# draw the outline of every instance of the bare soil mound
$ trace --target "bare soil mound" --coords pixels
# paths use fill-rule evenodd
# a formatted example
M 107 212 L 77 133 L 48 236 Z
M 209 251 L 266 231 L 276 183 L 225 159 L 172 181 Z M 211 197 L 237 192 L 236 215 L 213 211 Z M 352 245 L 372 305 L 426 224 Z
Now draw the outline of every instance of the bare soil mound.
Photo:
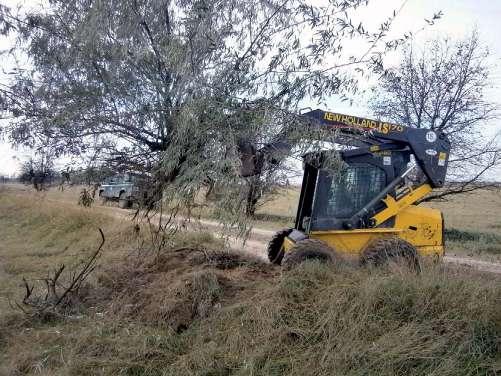
M 188 248 L 182 248 L 164 251 L 157 255 L 140 261 L 134 260 L 104 270 L 98 278 L 98 286 L 93 295 L 89 297 L 94 305 L 100 305 L 102 309 L 122 318 L 137 319 L 154 326 L 167 327 L 178 333 L 187 329 L 196 318 L 205 318 L 215 309 L 220 308 L 222 303 L 228 303 L 239 299 L 239 295 L 253 282 L 276 276 L 278 272 L 276 268 L 248 255 L 231 251 L 219 251 Z

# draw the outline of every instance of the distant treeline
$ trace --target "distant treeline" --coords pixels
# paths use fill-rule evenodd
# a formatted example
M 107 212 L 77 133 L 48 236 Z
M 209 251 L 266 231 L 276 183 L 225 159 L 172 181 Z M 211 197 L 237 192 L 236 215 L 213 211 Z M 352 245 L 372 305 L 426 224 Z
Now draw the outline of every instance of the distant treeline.
M 0 175 L 0 183 L 21 183 L 29 185 L 33 185 L 37 189 L 42 189 L 50 186 L 65 185 L 92 185 L 101 183 L 106 178 L 115 174 L 110 168 L 104 167 L 91 167 L 74 169 L 68 168 L 59 171 L 49 166 L 39 167 L 36 163 L 28 162 L 23 165 L 20 173 L 16 176 L 10 176 Z

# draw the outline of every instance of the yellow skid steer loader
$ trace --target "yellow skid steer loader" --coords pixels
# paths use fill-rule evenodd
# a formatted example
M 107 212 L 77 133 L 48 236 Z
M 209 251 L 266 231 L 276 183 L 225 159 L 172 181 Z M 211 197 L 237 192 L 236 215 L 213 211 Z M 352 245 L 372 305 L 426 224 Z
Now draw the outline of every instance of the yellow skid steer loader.
M 400 125 L 319 110 L 312 110 L 300 116 L 309 127 L 337 131 L 343 144 L 343 136 L 356 135 L 357 147 L 341 151 L 328 150 L 311 153 L 304 156 L 304 174 L 294 228 L 279 231 L 268 244 L 268 256 L 270 261 L 277 264 L 292 265 L 311 258 L 329 261 L 338 257 L 355 259 L 364 264 L 383 264 L 393 259 L 405 259 L 412 266 L 419 267 L 419 255 L 439 257 L 444 254 L 443 217 L 439 210 L 415 205 L 435 188 L 442 187 L 445 181 L 450 149 L 450 142 L 444 133 L 432 130 L 411 128 Z M 242 165 L 241 176 L 251 176 L 261 173 L 266 163 L 277 163 L 277 158 L 284 158 L 294 145 L 284 136 L 258 150 L 252 145 L 244 141 L 239 143 Z M 406 177 L 416 167 L 422 174 L 421 181 L 413 186 L 406 184 Z M 331 159 L 340 157 L 343 161 L 341 170 L 334 172 L 329 168 Z

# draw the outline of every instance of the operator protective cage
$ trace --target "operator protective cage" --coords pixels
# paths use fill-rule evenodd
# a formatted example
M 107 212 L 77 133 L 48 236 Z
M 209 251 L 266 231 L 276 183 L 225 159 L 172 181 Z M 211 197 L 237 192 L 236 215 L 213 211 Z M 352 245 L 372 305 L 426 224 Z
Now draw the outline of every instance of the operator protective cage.
M 367 146 L 339 152 L 327 151 L 307 154 L 304 158 L 304 172 L 302 188 L 296 220 L 296 229 L 304 231 L 359 228 L 372 227 L 369 218 L 384 207 L 383 198 L 388 194 L 396 196 L 395 188 L 399 185 L 410 170 L 408 167 L 412 154 L 431 187 L 441 187 L 445 179 L 450 148 L 450 144 L 445 134 L 429 130 L 406 127 L 399 125 L 318 110 L 303 114 L 319 126 L 345 133 L 361 133 Z M 345 165 L 340 171 L 334 173 L 327 168 L 326 162 L 340 156 Z M 379 227 L 392 227 L 394 218 L 390 218 Z

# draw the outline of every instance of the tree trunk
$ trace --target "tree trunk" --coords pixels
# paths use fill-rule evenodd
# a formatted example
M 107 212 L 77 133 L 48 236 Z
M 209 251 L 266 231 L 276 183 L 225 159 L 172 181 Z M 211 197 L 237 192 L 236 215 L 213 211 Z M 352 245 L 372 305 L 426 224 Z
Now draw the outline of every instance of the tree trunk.
M 254 218 L 257 207 L 257 203 L 262 196 L 261 182 L 259 177 L 253 177 L 249 182 L 249 188 L 247 193 L 246 204 L 246 209 L 245 213 L 248 218 Z

